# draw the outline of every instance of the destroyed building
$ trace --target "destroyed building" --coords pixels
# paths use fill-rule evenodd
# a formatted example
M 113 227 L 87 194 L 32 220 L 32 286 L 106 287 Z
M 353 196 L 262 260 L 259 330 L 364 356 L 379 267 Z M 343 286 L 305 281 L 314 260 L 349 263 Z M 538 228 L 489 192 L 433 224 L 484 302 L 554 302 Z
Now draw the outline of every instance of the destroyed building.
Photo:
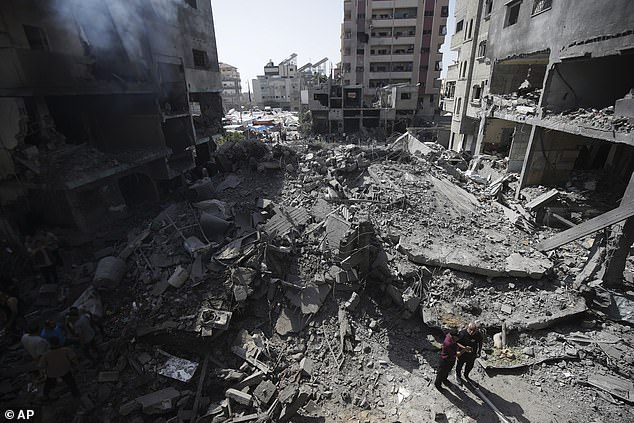
M 47 224 L 46 249 L 62 259 L 53 265 L 60 277 L 53 283 L 38 269 L 26 238 L 2 246 L 3 272 L 0 317 L 0 402 L 3 412 L 33 407 L 41 423 L 74 422 L 122 423 L 355 422 L 634 422 L 634 254 L 634 175 L 620 168 L 615 175 L 630 185 L 585 178 L 558 186 L 521 186 L 517 172 L 511 172 L 501 157 L 453 151 L 412 128 L 381 143 L 352 143 L 342 136 L 261 140 L 224 137 L 208 155 L 214 172 L 190 172 L 185 179 L 156 184 L 158 189 L 180 184 L 156 206 L 132 208 L 129 218 L 106 223 L 88 235 L 77 230 Z M 79 315 L 94 331 L 92 341 L 67 344 L 80 361 L 70 364 L 80 395 L 59 382 L 48 396 L 45 388 L 53 377 L 22 335 L 62 325 L 61 334 L 76 335 L 73 317 Z M 444 390 L 433 386 L 447 332 L 464 328 L 476 321 L 484 341 L 469 380 L 452 377 Z M 107 95 L 96 112 L 90 100 L 100 96 L 93 93 L 67 113 L 87 113 L 86 132 L 99 135 L 93 150 L 99 152 L 106 134 L 125 132 L 123 114 L 101 113 L 102 109 L 130 110 L 129 94 Z M 62 163 L 44 176 L 89 178 L 96 169 L 90 157 L 111 167 L 109 175 L 116 181 L 120 167 L 131 166 L 117 150 L 107 160 L 72 149 L 66 153 L 86 166 Z M 70 139 L 73 118 L 48 105 L 62 100 L 48 93 L 42 101 L 53 125 L 43 136 Z M 363 109 L 361 89 L 350 85 L 332 93 L 330 84 L 324 96 L 308 97 L 308 101 L 341 100 L 340 110 Z M 36 190 L 38 171 L 16 147 L 5 155 L 33 174 L 16 173 L 15 182 Z M 296 126 L 293 112 L 268 111 L 247 113 L 249 123 L 264 118 Z M 151 7 L 156 13 L 169 3 L 192 13 L 205 8 L 202 2 L 153 0 Z M 311 76 L 309 88 L 322 89 L 324 82 L 318 64 L 297 69 Z M 112 2 L 90 9 L 108 13 L 119 23 L 124 3 Z M 140 101 L 150 115 L 133 113 L 129 119 L 156 118 L 144 97 L 159 94 L 141 93 Z M 58 144 L 37 143 L 34 158 L 45 158 Z M 490 20 L 495 18 L 497 7 L 528 4 L 527 0 L 493 4 Z M 550 166 L 538 183 L 565 174 Z M 615 151 L 611 163 L 632 159 L 628 151 Z M 81 204 L 104 210 L 98 198 L 89 197 Z M 494 52 L 531 40 L 509 39 Z M 15 131 L 16 125 L 1 125 L 4 150 L 6 132 Z M 30 117 L 28 92 L 18 95 Z M 397 83 L 389 90 L 393 100 L 404 86 Z M 98 70 L 117 61 L 110 60 L 88 68 Z M 372 4 L 388 8 L 396 1 L 376 1 Z M 546 141 L 536 137 L 530 142 L 543 149 Z M 171 168 L 169 151 L 159 163 Z M 12 297 L 20 306 L 15 314 L 9 306 Z M 574 208 L 574 216 L 564 218 L 558 214 Z M 543 119 L 530 123 L 532 136 Z M 161 117 L 154 134 L 165 131 Z M 100 28 L 93 19 L 86 33 Z M 159 102 L 162 115 L 172 110 Z M 88 88 L 102 80 L 86 79 Z M 17 0 L 8 10 L 21 11 Z M 575 16 L 591 13 L 568 9 Z M 242 123 L 242 111 L 231 114 Z M 509 18 L 522 16 L 515 7 Z M 136 28 L 128 23 L 121 35 Z M 98 132 L 108 122 L 110 132 Z M 557 130 L 544 128 L 544 137 Z M 93 149 L 92 137 L 84 145 Z
M 218 64 L 211 6 L 208 1 L 76 1 L 4 1 L 0 6 L 1 21 L 0 100 L 2 127 L 0 158 L 0 198 L 9 218 L 25 224 L 25 216 L 35 216 L 38 221 L 61 226 L 76 226 L 87 230 L 95 223 L 145 202 L 153 202 L 198 161 L 204 163 L 215 148 L 213 138 L 221 129 L 222 108 L 220 94 L 222 89 Z
M 520 187 L 538 184 L 561 184 L 568 181 L 572 171 L 606 170 L 614 174 L 618 186 L 624 187 L 632 170 L 632 148 L 634 141 L 632 130 L 632 79 L 629 72 L 634 56 L 631 52 L 634 41 L 631 25 L 632 3 L 616 1 L 606 7 L 590 1 L 574 2 L 574 13 L 570 13 L 570 2 L 550 0 L 499 2 L 482 0 L 477 2 L 458 1 L 456 8 L 456 32 L 452 40 L 452 48 L 459 52 L 458 63 L 449 70 L 445 100 L 446 110 L 453 113 L 451 148 L 476 154 L 498 154 L 507 158 L 509 171 L 521 172 Z

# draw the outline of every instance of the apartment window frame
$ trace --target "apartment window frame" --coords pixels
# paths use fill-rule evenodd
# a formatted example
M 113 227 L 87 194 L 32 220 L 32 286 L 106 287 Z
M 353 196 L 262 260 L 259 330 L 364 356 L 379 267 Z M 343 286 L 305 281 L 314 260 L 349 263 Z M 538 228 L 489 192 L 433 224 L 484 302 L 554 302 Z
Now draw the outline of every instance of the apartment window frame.
M 41 26 L 23 24 L 23 30 L 28 43 L 31 50 L 50 51 L 50 46 L 47 34 L 44 28 L 40 27 Z
M 484 7 L 485 9 L 484 15 L 484 19 L 486 20 L 490 19 L 493 7 L 493 0 L 486 0 Z
M 538 15 L 551 9 L 552 9 L 552 4 L 553 0 L 534 0 L 532 10 L 531 17 L 537 16 Z
M 478 44 L 477 59 L 484 58 L 486 54 L 487 44 L 487 40 L 483 40 Z
M 441 17 L 449 17 L 449 6 L 441 6 Z
M 411 98 L 411 93 L 407 92 L 404 92 L 400 93 L 400 99 L 403 100 L 410 100 Z
M 463 30 L 464 24 L 464 19 L 462 19 L 456 23 L 456 27 L 455 32 L 456 34 L 461 31 Z
M 482 94 L 482 86 L 479 84 L 477 84 L 472 86 L 471 102 L 474 103 L 479 104 L 481 100 Z
M 519 20 L 520 12 L 521 8 L 522 0 L 517 0 L 509 2 L 506 6 L 506 12 L 504 24 L 504 28 L 517 24 Z
M 439 28 L 439 34 L 437 34 L 443 36 L 447 35 L 447 26 L 445 25 L 440 25 Z

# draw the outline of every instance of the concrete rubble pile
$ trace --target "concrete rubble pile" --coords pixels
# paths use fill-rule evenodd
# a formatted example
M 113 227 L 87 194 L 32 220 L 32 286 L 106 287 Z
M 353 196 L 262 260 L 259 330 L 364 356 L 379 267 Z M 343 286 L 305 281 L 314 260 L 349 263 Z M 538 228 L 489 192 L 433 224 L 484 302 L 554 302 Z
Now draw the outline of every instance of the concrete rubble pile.
M 614 106 L 608 106 L 601 109 L 585 108 L 581 108 L 556 114 L 546 112 L 546 118 L 561 122 L 586 127 L 603 131 L 613 131 L 626 133 L 630 133 L 634 127 L 631 118 L 624 116 L 619 116 L 615 115 L 615 110 Z
M 543 218 L 524 208 L 527 202 L 513 199 L 513 177 L 498 171 L 495 157 L 468 158 L 404 135 L 387 147 L 324 144 L 266 145 L 244 141 L 222 145 L 208 167 L 210 176 L 191 182 L 184 201 L 173 203 L 128 233 L 97 265 L 103 268 L 94 284 L 102 291 L 109 325 L 118 336 L 110 342 L 98 389 L 88 394 L 89 410 L 101 410 L 112 421 L 142 421 L 144 415 L 164 416 L 167 422 L 290 421 L 296 414 L 322 416 L 329 402 L 366 409 L 384 409 L 387 417 L 410 395 L 385 358 L 410 347 L 389 347 L 397 331 L 394 321 L 422 318 L 432 330 L 463 326 L 478 319 L 485 331 L 506 333 L 504 345 L 491 349 L 480 365 L 490 369 L 518 368 L 557 361 L 555 368 L 541 367 L 529 376 L 535 385 L 563 373 L 565 384 L 588 384 L 605 388 L 612 378 L 632 377 L 632 333 L 618 323 L 600 324 L 598 316 L 577 333 L 551 331 L 587 314 L 586 300 L 569 284 L 570 263 L 566 257 L 546 256 L 533 248 Z M 415 356 L 423 362 L 423 351 L 437 351 L 438 341 L 431 336 Z M 581 375 L 589 366 L 603 372 L 603 378 Z M 607 344 L 612 358 L 596 363 Z M 425 376 L 431 381 L 434 370 L 425 366 Z M 127 293 L 112 299 L 115 288 Z M 614 401 L 628 400 L 622 393 Z M 413 338 L 414 332 L 399 335 Z

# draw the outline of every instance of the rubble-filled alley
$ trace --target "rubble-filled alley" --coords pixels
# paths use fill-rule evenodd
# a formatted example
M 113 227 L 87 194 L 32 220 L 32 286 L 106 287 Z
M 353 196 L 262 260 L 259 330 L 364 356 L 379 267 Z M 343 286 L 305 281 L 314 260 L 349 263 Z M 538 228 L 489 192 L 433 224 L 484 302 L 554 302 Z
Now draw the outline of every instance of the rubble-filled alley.
M 616 290 L 603 286 L 599 279 L 579 280 L 601 237 L 587 234 L 545 254 L 540 246 L 569 225 L 577 226 L 613 208 L 617 199 L 583 188 L 591 176 L 582 174 L 565 189 L 525 188 L 517 201 L 513 195 L 516 180 L 492 155 L 472 159 L 407 134 L 389 139 L 385 146 L 326 144 L 316 139 L 270 144 L 253 141 L 227 141 L 215 151 L 213 171 L 173 194 L 171 202 L 135 213 L 132 217 L 103 227 L 95 238 L 55 229 L 63 264 L 58 284 L 27 277 L 17 288 L 25 308 L 24 326 L 49 320 L 63 325 L 72 305 L 89 314 L 96 327 L 97 360 L 82 357 L 74 371 L 81 395 L 74 399 L 63 383 L 54 389 L 55 401 L 44 401 L 35 362 L 8 331 L 4 331 L 0 389 L 2 403 L 16 406 L 37 405 L 43 421 L 149 422 L 348 421 L 352 422 L 489 421 L 632 421 L 634 349 L 631 258 L 627 261 L 626 282 Z M 452 385 L 444 396 L 433 387 L 444 331 L 463 327 L 476 320 L 484 337 L 484 350 L 475 367 L 474 384 Z M 13 265 L 21 265 L 15 252 Z

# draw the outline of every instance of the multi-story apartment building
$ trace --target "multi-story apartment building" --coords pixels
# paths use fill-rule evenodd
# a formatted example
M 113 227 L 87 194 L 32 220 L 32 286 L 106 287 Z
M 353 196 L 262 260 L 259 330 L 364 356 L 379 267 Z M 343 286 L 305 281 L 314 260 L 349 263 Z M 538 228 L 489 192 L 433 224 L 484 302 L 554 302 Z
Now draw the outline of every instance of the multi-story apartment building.
M 615 0 L 607 4 L 586 0 L 531 0 L 533 1 L 492 2 L 487 50 L 492 65 L 488 94 L 483 105 L 483 119 L 474 152 L 499 151 L 507 152 L 511 169 L 521 171 L 519 187 L 536 184 L 562 184 L 568 182 L 573 172 L 602 170 L 610 179 L 609 188 L 619 191 L 629 181 L 634 165 L 633 101 L 630 94 L 633 86 L 631 71 L 634 60 L 634 37 L 631 18 L 634 14 L 634 3 L 626 0 Z
M 471 150 L 475 148 L 480 121 L 481 103 L 484 93 L 488 91 L 488 84 L 490 73 L 490 60 L 486 58 L 486 50 L 492 3 L 486 0 L 457 0 L 455 14 L 456 26 L 451 41 L 451 49 L 457 53 L 457 63 L 448 66 L 442 98 L 443 109 L 452 114 L 452 118 L 449 148 L 456 150 Z
M 275 65 L 273 61 L 269 61 L 264 67 L 264 75 L 258 75 L 257 78 L 252 80 L 254 98 L 255 104 L 261 107 L 265 107 L 280 108 L 284 110 L 298 111 L 300 106 L 300 79 L 298 75 L 297 59 L 297 55 L 293 53 L 290 57 Z
M 396 110 L 399 115 L 413 118 L 415 113 L 419 118 L 431 121 L 438 110 L 440 87 L 440 74 L 442 66 L 442 55 L 439 51 L 444 39 L 448 14 L 448 0 L 344 0 L 344 21 L 342 25 L 342 86 L 360 86 L 364 88 L 362 103 L 366 108 L 381 100 L 383 86 L 389 91 L 393 87 L 414 87 L 401 94 L 406 101 L 410 95 L 414 101 L 411 109 Z
M 219 65 L 222 82 L 222 100 L 225 111 L 232 109 L 238 108 L 242 105 L 242 95 L 241 78 L 237 68 L 231 65 L 221 62 Z
M 4 216 L 19 222 L 29 215 L 38 222 L 59 225 L 75 225 L 86 230 L 124 209 L 159 198 L 162 189 L 179 180 L 184 172 L 194 167 L 196 158 L 207 161 L 214 144 L 211 140 L 221 129 L 222 107 L 220 94 L 222 89 L 218 64 L 212 12 L 210 1 L 192 0 L 172 2 L 136 0 L 45 2 L 30 0 L 8 0 L 0 3 L 0 199 Z

